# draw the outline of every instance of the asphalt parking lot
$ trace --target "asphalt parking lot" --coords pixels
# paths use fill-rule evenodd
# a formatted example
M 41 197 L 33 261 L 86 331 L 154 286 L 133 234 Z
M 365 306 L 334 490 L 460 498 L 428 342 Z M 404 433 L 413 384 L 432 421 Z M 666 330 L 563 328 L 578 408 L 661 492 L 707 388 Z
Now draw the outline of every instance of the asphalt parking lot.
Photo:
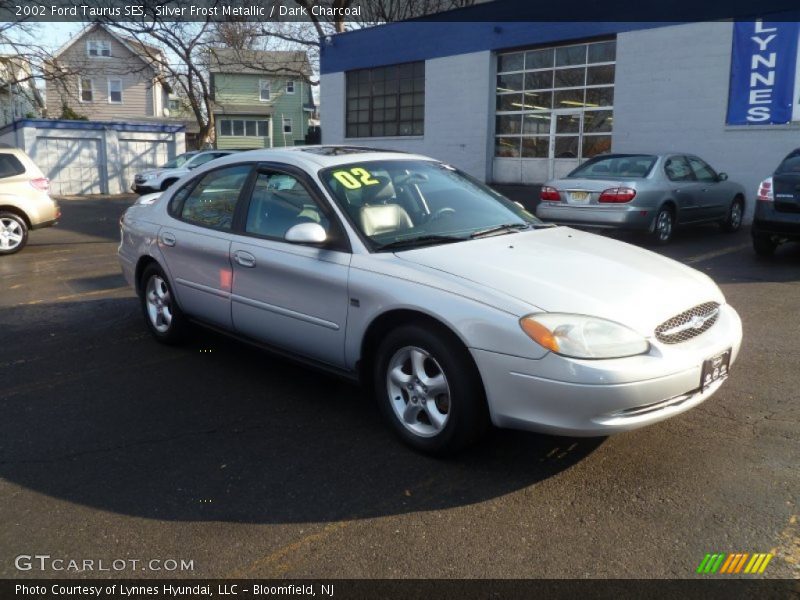
M 127 577 L 463 577 L 467 578 L 594 577 L 691 577 L 706 552 L 774 552 L 767 577 L 800 577 L 800 318 L 800 246 L 781 248 L 773 261 L 756 260 L 746 231 L 729 237 L 710 227 L 681 232 L 663 253 L 709 273 L 743 317 L 744 345 L 727 384 L 706 404 L 667 422 L 612 438 L 566 439 L 503 430 L 460 457 L 442 462 L 412 453 L 393 438 L 368 400 L 353 386 L 200 329 L 186 347 L 168 348 L 157 344 L 146 332 L 135 296 L 125 285 L 116 262 L 117 220 L 131 199 L 63 200 L 60 226 L 32 233 L 29 247 L 0 263 L 0 578 L 106 575 L 110 573 L 18 571 L 16 556 L 42 554 L 64 559 L 193 560 L 193 570 L 170 572 L 131 568 L 111 574 Z

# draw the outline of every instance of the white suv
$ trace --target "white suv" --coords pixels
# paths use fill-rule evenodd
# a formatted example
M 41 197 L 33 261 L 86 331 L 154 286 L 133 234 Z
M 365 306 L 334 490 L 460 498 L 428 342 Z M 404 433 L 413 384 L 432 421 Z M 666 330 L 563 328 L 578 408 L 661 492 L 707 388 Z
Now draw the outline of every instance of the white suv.
M 49 195 L 49 181 L 23 150 L 10 148 L 0 148 L 0 255 L 12 254 L 22 249 L 28 241 L 28 231 L 54 225 L 60 217 L 60 207 Z
M 181 177 L 190 171 L 212 160 L 231 154 L 234 151 L 216 150 L 192 151 L 180 155 L 156 169 L 145 171 L 135 175 L 134 182 L 131 189 L 136 193 L 141 194 L 165 190 Z

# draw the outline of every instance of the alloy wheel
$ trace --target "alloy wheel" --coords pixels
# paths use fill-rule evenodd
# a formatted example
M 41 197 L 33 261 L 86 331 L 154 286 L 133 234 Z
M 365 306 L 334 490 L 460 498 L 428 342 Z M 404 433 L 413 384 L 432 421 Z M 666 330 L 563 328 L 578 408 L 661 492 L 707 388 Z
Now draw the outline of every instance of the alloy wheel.
M 165 280 L 158 275 L 154 275 L 148 281 L 145 293 L 146 303 L 148 318 L 155 329 L 160 333 L 166 333 L 169 329 L 171 325 L 173 316 L 172 311 L 172 300 L 170 292 Z
M 0 218 L 0 250 L 7 251 L 16 249 L 22 242 L 24 237 L 24 233 L 21 225 L 14 219 L 8 217 Z
M 389 361 L 386 376 L 386 386 L 395 415 L 407 430 L 420 437 L 432 437 L 442 432 L 450 418 L 451 398 L 450 387 L 442 367 L 432 355 L 423 349 L 415 346 L 406 346 L 397 350 Z

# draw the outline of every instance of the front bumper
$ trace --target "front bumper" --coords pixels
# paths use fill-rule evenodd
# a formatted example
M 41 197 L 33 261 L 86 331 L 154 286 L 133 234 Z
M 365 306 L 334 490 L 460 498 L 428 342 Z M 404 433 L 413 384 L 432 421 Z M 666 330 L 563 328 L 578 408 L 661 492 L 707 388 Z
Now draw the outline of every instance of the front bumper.
M 147 185 L 134 183 L 131 187 L 132 191 L 140 195 L 148 193 L 152 193 L 160 191 L 160 187 L 154 187 L 151 185 Z
M 631 205 L 610 204 L 602 206 L 593 205 L 587 206 L 577 206 L 562 202 L 541 202 L 536 209 L 536 215 L 543 220 L 560 224 L 607 229 L 636 230 L 649 230 L 655 215 L 653 210 L 638 207 Z
M 471 350 L 483 379 L 493 423 L 497 426 L 575 436 L 600 436 L 639 428 L 671 417 L 686 411 L 706 400 L 719 389 L 722 380 L 701 391 L 700 382 L 703 361 L 731 348 L 731 366 L 737 358 L 742 338 L 741 322 L 736 312 L 728 305 L 722 305 L 718 322 L 707 331 L 689 341 L 669 346 L 654 343 L 649 354 L 620 359 L 602 360 L 581 360 L 568 358 L 549 353 L 538 361 L 476 349 Z

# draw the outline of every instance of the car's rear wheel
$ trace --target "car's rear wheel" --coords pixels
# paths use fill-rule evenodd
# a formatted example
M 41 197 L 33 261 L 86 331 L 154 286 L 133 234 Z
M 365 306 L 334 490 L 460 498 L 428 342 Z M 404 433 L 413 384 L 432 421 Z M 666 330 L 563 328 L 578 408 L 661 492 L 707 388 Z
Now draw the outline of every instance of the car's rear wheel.
M 733 233 L 737 231 L 741 228 L 744 212 L 744 202 L 738 195 L 732 202 L 727 215 L 725 219 L 722 223 L 722 229 L 726 232 Z
M 157 340 L 166 344 L 176 344 L 184 340 L 188 324 L 187 320 L 177 304 L 172 289 L 164 272 L 157 264 L 153 263 L 144 269 L 141 281 L 141 303 L 143 312 L 148 328 Z
M 27 242 L 28 236 L 28 230 L 26 222 L 19 215 L 9 212 L 0 212 L 0 255 L 6 255 L 15 253 L 22 249 Z
M 425 453 L 436 455 L 452 454 L 477 440 L 488 425 L 488 413 L 482 384 L 476 367 L 465 347 L 437 328 L 430 329 L 412 325 L 395 329 L 382 342 L 378 350 L 373 379 L 376 396 L 382 412 L 394 431 L 410 446 Z
M 753 245 L 755 253 L 759 256 L 764 257 L 771 257 L 774 253 L 779 243 L 774 238 L 774 237 L 768 234 L 757 233 L 753 235 Z
M 650 235 L 650 239 L 653 243 L 661 245 L 668 244 L 671 240 L 673 235 L 675 218 L 673 210 L 670 207 L 666 206 L 659 209 L 651 227 Z

